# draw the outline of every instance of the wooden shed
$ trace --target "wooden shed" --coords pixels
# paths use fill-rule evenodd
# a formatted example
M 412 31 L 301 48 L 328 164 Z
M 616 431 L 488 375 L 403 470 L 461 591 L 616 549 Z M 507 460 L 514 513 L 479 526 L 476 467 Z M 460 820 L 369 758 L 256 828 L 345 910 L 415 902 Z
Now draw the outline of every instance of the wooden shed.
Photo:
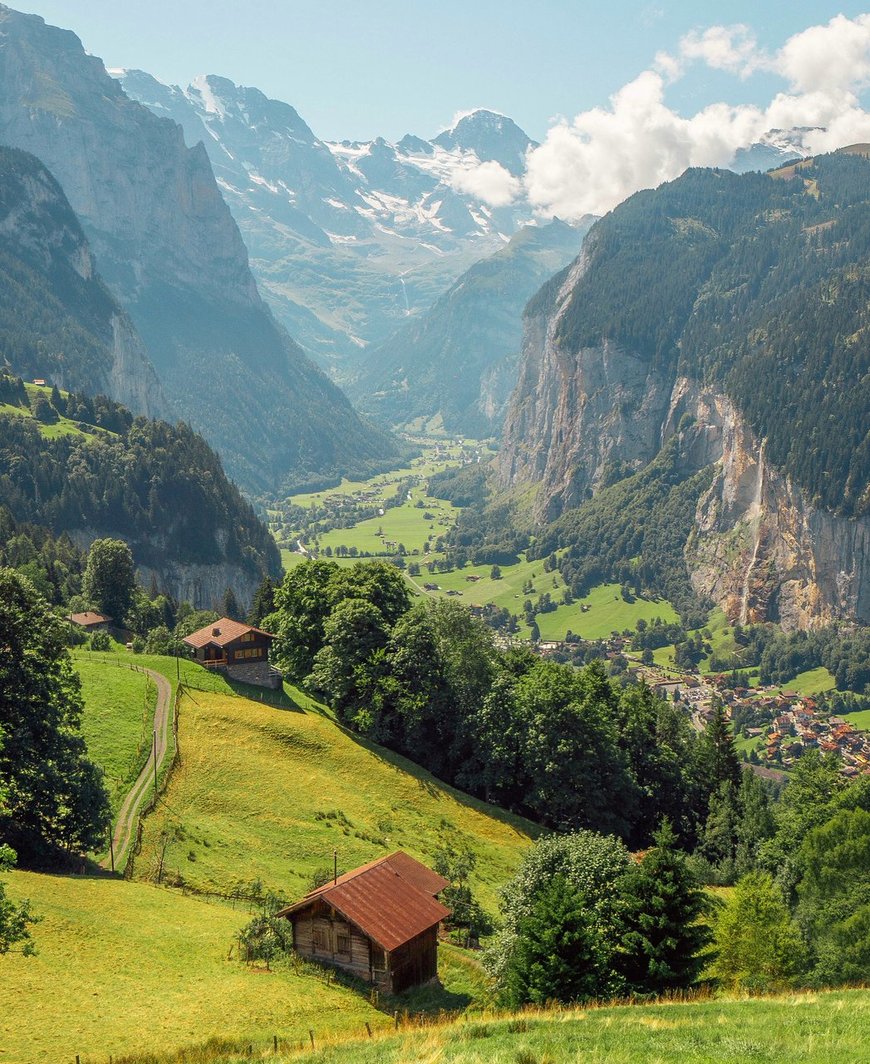
M 336 878 L 277 913 L 293 922 L 294 947 L 300 956 L 337 966 L 384 990 L 397 993 L 409 987 L 425 983 L 437 977 L 438 926 L 450 912 L 436 897 L 448 885 L 448 881 L 408 855 L 399 851 Z

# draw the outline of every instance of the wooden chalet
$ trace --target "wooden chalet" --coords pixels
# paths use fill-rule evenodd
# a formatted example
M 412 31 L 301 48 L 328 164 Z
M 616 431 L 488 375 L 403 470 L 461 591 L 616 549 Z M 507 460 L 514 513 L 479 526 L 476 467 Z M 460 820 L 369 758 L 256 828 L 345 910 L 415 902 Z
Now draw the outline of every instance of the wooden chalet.
M 400 850 L 336 878 L 276 914 L 292 921 L 295 950 L 300 956 L 339 967 L 384 990 L 397 993 L 410 987 L 423 984 L 437 977 L 438 925 L 450 912 L 436 897 L 450 882 Z
M 269 650 L 275 637 L 271 634 L 252 626 L 223 617 L 186 637 L 182 640 L 193 652 L 195 660 L 205 667 L 218 670 L 239 681 L 267 687 L 278 688 L 281 682 L 281 674 L 269 665 Z

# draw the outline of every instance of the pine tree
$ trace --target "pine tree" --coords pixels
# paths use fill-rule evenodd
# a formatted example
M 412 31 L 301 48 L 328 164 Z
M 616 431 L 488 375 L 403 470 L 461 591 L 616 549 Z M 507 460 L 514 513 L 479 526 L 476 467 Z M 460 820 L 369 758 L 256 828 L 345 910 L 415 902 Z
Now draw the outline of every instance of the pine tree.
M 227 587 L 222 602 L 220 610 L 223 616 L 235 620 L 240 620 L 243 614 L 235 594 L 231 587 Z
M 264 618 L 275 611 L 275 594 L 277 583 L 267 575 L 261 582 L 254 595 L 247 619 L 248 623 L 256 627 L 262 626 Z
M 645 993 L 660 993 L 673 989 L 689 987 L 695 983 L 705 962 L 703 952 L 710 939 L 709 929 L 697 921 L 707 908 L 707 901 L 683 855 L 676 847 L 677 837 L 666 819 L 654 837 L 655 847 L 646 854 L 641 863 L 624 876 L 620 885 L 622 897 L 622 927 L 615 963 L 630 989 Z
M 607 992 L 610 975 L 600 931 L 593 911 L 586 906 L 582 895 L 563 876 L 557 876 L 538 895 L 531 913 L 519 921 L 518 934 L 507 973 L 505 998 L 508 1005 L 516 1007 L 526 1004 L 542 1004 L 553 1001 L 566 1003 L 585 1000 Z
M 700 782 L 708 796 L 718 792 L 723 784 L 728 784 L 738 787 L 741 779 L 741 768 L 734 742 L 722 705 L 718 702 L 714 707 L 712 716 L 704 732 L 699 745 L 698 756 Z

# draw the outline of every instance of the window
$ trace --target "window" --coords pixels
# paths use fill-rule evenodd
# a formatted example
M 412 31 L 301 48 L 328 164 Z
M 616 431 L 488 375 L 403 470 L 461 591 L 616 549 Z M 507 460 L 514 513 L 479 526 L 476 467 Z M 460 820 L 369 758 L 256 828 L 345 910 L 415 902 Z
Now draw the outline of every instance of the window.
M 338 932 L 336 938 L 336 953 L 350 957 L 351 951 L 351 942 L 350 935 L 346 933 Z
M 254 633 L 250 632 L 246 632 L 241 637 L 241 642 L 250 642 L 254 640 Z
M 373 944 L 371 946 L 371 967 L 374 972 L 385 972 L 387 966 L 386 959 L 386 955 L 384 951 Z
M 323 925 L 315 924 L 312 933 L 312 941 L 314 952 L 329 952 L 328 931 Z

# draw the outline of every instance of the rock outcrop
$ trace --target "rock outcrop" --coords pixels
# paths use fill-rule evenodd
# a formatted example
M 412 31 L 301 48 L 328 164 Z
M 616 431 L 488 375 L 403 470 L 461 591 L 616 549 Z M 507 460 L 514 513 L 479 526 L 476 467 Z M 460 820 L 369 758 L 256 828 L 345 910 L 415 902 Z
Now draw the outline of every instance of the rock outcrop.
M 821 279 L 819 302 L 805 276 L 791 270 L 762 304 L 746 299 L 756 261 L 766 284 L 779 256 L 806 254 L 807 234 L 828 231 L 793 224 L 770 236 L 770 251 L 745 250 L 758 231 L 756 208 L 764 218 L 766 182 L 781 196 L 775 181 L 753 178 L 757 186 L 734 186 L 749 220 L 737 219 L 727 240 L 709 227 L 702 209 L 708 191 L 703 176 L 688 183 L 692 198 L 675 182 L 671 201 L 654 192 L 640 195 L 625 222 L 617 211 L 593 229 L 572 268 L 544 288 L 528 305 L 519 378 L 505 423 L 503 449 L 497 461 L 496 478 L 503 490 L 535 489 L 534 519 L 540 528 L 581 505 L 603 487 L 648 466 L 673 436 L 678 436 L 678 476 L 712 468 L 712 481 L 698 500 L 694 526 L 683 550 L 688 576 L 696 593 L 720 605 L 734 624 L 778 619 L 787 629 L 804 629 L 842 620 L 870 623 L 870 523 L 865 502 L 870 474 L 861 447 L 866 447 L 867 411 L 860 394 L 847 391 L 855 359 L 861 381 L 859 338 L 866 335 L 865 302 L 848 288 L 855 268 L 847 267 L 834 283 L 825 277 L 826 264 L 819 256 L 811 263 Z M 814 451 L 792 447 L 803 483 L 770 455 L 774 433 L 782 456 L 790 427 L 796 445 L 803 430 L 822 440 L 823 427 L 804 428 L 818 413 L 818 395 L 832 403 L 824 425 L 827 470 L 837 470 L 846 489 L 842 513 L 819 504 L 829 473 L 816 474 Z M 642 261 L 651 228 L 646 206 L 658 198 L 661 252 L 634 307 L 622 305 L 607 288 L 620 273 L 619 254 L 636 263 Z M 830 349 L 826 362 L 816 343 L 804 354 L 792 322 L 820 322 L 833 300 L 836 295 L 839 319 L 817 332 Z M 854 194 L 862 209 L 861 172 L 850 162 L 830 162 L 830 174 L 838 179 L 837 197 L 846 199 L 855 180 Z M 746 342 L 738 319 L 731 347 L 720 347 L 723 320 L 732 326 L 727 300 L 734 300 L 754 332 Z M 850 246 L 851 231 L 840 228 L 835 249 L 844 259 L 861 253 L 860 237 Z M 705 301 L 722 300 L 722 319 L 711 314 L 701 329 L 697 316 Z M 797 189 L 793 211 L 816 210 L 816 202 Z M 686 247 L 685 233 L 700 233 L 704 225 L 702 255 Z M 736 284 L 728 257 L 735 246 L 743 248 Z M 653 335 L 668 358 L 631 338 Z M 782 408 L 800 386 L 808 405 Z M 767 345 L 775 342 L 788 354 L 772 358 Z M 610 300 L 613 321 L 601 314 L 601 303 Z M 717 254 L 727 281 L 716 280 Z M 714 187 L 715 175 L 707 183 L 721 200 L 726 190 Z M 855 450 L 845 443 L 851 435 L 861 445 Z M 785 392 L 776 373 L 791 379 Z M 660 313 L 671 333 L 658 325 Z

